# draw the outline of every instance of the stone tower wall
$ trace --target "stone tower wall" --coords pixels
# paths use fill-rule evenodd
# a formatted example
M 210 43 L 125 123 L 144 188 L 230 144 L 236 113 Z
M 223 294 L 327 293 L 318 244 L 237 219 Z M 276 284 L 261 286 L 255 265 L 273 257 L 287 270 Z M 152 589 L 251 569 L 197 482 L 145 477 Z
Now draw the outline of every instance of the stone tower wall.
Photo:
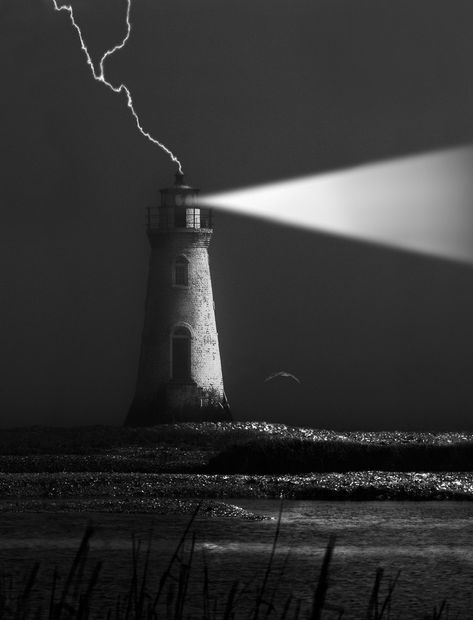
M 126 423 L 155 423 L 185 419 L 199 419 L 201 414 L 212 419 L 230 419 L 224 391 L 208 256 L 208 247 L 211 236 L 211 230 L 180 229 L 167 232 L 150 232 L 151 251 L 142 345 L 135 399 Z M 177 326 L 186 326 L 191 333 L 191 369 L 192 385 L 174 385 L 171 379 L 171 362 L 172 333 Z M 174 272 L 175 260 L 182 255 L 188 260 L 188 287 L 174 285 Z

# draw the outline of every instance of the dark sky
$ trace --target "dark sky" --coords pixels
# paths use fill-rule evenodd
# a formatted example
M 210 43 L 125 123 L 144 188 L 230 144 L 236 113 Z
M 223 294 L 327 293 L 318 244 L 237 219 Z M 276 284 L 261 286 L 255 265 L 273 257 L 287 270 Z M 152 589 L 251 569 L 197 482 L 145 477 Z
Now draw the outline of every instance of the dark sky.
M 133 34 L 126 48 L 109 61 L 107 78 L 130 85 L 143 125 L 181 158 L 188 181 L 208 193 L 473 142 L 473 3 L 464 0 L 133 0 Z M 139 351 L 147 271 L 148 245 L 144 229 L 144 207 L 157 201 L 160 187 L 170 184 L 176 166 L 137 132 L 123 100 L 93 80 L 66 13 L 55 13 L 50 0 L 0 0 L 0 124 L 1 158 L 0 197 L 1 366 L 0 401 L 2 425 L 122 423 L 133 395 Z M 388 428 L 473 429 L 473 271 L 470 267 L 220 213 L 217 218 L 210 256 L 226 391 L 236 419 L 265 419 L 335 428 Z M 96 59 L 124 35 L 125 0 L 76 0 L 77 17 Z M 263 383 L 265 376 L 280 369 L 296 373 L 302 384 L 284 380 Z

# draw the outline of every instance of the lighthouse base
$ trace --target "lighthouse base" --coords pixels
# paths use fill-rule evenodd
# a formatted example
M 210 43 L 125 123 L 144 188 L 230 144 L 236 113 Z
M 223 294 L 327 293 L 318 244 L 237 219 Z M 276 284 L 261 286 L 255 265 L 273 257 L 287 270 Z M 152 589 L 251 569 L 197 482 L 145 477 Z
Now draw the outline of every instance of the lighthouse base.
M 215 390 L 206 390 L 193 383 L 186 383 L 171 381 L 160 389 L 153 397 L 147 398 L 135 397 L 125 421 L 125 426 L 152 426 L 160 424 L 169 424 L 182 422 L 227 421 L 233 420 L 226 397 Z

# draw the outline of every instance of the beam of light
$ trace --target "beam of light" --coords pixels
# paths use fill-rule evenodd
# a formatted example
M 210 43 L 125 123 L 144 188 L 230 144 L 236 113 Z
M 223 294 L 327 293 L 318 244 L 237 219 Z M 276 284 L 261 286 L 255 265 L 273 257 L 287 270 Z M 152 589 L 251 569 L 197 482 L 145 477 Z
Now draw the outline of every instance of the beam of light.
M 249 216 L 263 218 L 288 225 L 385 245 L 396 248 L 462 261 L 473 262 L 473 147 L 463 147 L 362 166 L 336 172 L 305 177 L 200 197 L 200 204 Z
M 125 93 L 128 107 L 135 121 L 137 127 L 141 134 L 164 151 L 178 166 L 179 172 L 183 172 L 181 163 L 171 150 L 144 129 L 135 110 L 131 93 L 128 87 L 123 83 L 118 86 L 114 86 L 105 78 L 104 69 L 105 60 L 116 52 L 124 48 L 131 34 L 131 23 L 130 18 L 131 4 L 131 0 L 127 0 L 126 22 L 127 28 L 126 33 L 122 41 L 104 53 L 99 62 L 99 71 L 96 70 L 94 63 L 90 55 L 80 28 L 75 19 L 72 5 L 68 4 L 59 5 L 57 0 L 52 0 L 55 11 L 66 11 L 69 15 L 72 24 L 78 34 L 81 46 L 93 76 L 95 80 L 104 84 L 112 91 L 117 94 Z

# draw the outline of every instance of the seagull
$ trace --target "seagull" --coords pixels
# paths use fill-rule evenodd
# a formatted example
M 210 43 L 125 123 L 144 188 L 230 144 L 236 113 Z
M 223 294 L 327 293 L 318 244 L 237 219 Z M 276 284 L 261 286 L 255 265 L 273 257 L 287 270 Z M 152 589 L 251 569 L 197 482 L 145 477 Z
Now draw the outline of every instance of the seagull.
M 297 383 L 301 384 L 301 381 L 294 375 L 285 371 L 278 371 L 268 376 L 264 381 L 265 382 L 269 381 L 277 377 L 287 377 L 291 378 L 297 382 Z

